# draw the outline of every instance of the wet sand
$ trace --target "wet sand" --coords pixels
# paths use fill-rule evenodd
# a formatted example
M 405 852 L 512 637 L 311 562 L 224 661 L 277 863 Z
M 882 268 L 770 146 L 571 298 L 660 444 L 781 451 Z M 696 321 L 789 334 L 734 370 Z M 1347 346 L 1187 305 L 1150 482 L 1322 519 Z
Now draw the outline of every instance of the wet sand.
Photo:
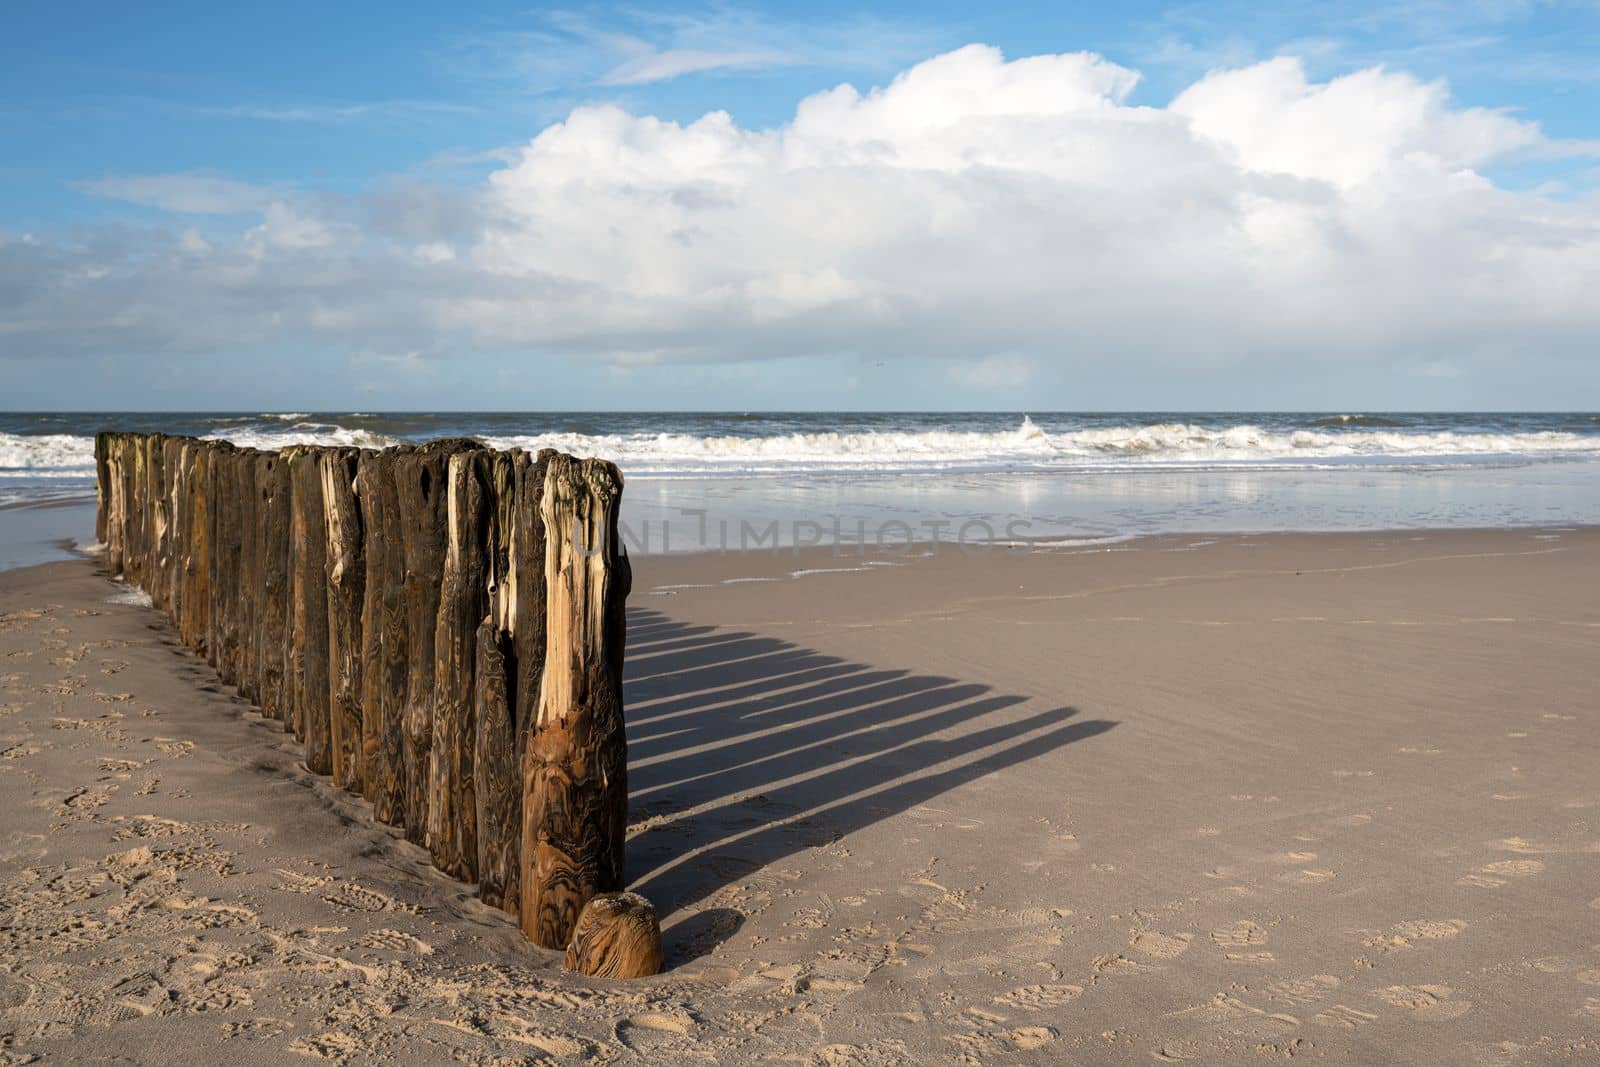
M 0 574 L 0 1014 L 5 1056 L 77 1062 L 364 1060 L 879 1063 L 1248 1062 L 1293 1055 L 1343 1063 L 1579 1063 L 1600 1054 L 1600 775 L 1597 770 L 1600 530 L 1164 537 L 1019 555 L 715 555 L 637 559 L 629 643 L 630 877 L 664 914 L 669 973 L 633 984 L 576 979 L 364 809 L 299 766 L 292 747 L 176 643 L 162 617 L 133 603 L 86 561 Z

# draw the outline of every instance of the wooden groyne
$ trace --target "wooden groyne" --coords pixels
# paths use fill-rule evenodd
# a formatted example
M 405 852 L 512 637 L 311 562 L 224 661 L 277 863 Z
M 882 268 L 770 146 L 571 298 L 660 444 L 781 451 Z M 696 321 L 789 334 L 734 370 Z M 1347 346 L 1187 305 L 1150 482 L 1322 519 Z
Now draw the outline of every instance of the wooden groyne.
M 512 914 L 536 944 L 566 950 L 591 899 L 623 890 L 627 791 L 621 680 L 630 567 L 616 536 L 623 477 L 612 463 L 554 452 L 495 451 L 468 439 L 382 449 L 300 446 L 269 453 L 217 441 L 153 434 L 101 433 L 97 435 L 98 531 L 111 573 L 146 591 L 188 647 L 207 658 L 223 679 L 304 745 L 306 767 L 371 802 L 374 816 L 428 851 L 436 868 L 479 886 L 483 900 Z M 631 973 L 640 969 L 584 950 L 586 973 Z M 622 912 L 609 895 L 585 916 L 584 931 Z

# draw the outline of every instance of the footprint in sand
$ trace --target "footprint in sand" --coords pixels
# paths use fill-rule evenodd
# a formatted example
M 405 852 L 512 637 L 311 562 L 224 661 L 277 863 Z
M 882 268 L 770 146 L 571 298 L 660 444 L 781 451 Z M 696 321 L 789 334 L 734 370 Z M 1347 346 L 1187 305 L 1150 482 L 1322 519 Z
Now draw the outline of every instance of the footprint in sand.
M 1268 932 L 1263 928 L 1250 920 L 1241 920 L 1231 926 L 1211 931 L 1210 938 L 1215 944 L 1227 948 L 1251 947 L 1265 944 L 1268 940 Z
M 1468 1002 L 1451 1000 L 1453 991 L 1450 987 L 1434 984 L 1419 985 L 1398 985 L 1375 991 L 1372 995 L 1394 1007 L 1409 1010 L 1418 1020 L 1431 1021 L 1449 1021 L 1460 1017 L 1468 1012 L 1472 1005 Z
M 399 952 L 409 955 L 432 955 L 434 951 L 433 947 L 419 938 L 399 930 L 386 928 L 373 931 L 354 943 L 361 947 Z
M 612 1033 L 618 1042 L 636 1052 L 655 1050 L 665 1046 L 684 1047 L 695 1027 L 695 1019 L 686 1011 L 655 1011 L 641 1013 L 617 1020 Z
M 343 882 L 321 897 L 324 901 L 346 911 L 367 912 L 396 911 L 416 914 L 419 909 L 403 903 L 388 895 L 350 882 Z
M 1375 1014 L 1341 1004 L 1336 1004 L 1313 1017 L 1313 1021 L 1321 1025 L 1342 1027 L 1348 1029 L 1353 1029 L 1374 1021 L 1379 1017 Z
M 1411 947 L 1416 941 L 1447 940 L 1456 937 L 1466 928 L 1467 922 L 1458 919 L 1442 920 L 1419 920 L 1406 921 L 1396 924 L 1385 931 L 1364 941 L 1365 946 L 1387 951 Z
M 885 1039 L 857 1045 L 842 1043 L 831 1044 L 814 1050 L 812 1054 L 813 1061 L 822 1067 L 872 1067 L 910 1062 L 910 1051 L 904 1042 L 891 1039 Z
M 1297 871 L 1286 872 L 1277 876 L 1277 880 L 1298 885 L 1315 885 L 1327 882 L 1336 877 L 1336 871 L 1326 868 L 1308 868 Z
M 996 1056 L 1015 1051 L 1031 1051 L 1044 1047 L 1058 1038 L 1059 1032 L 1051 1026 L 1033 1026 L 1007 1030 L 1002 1028 L 986 1029 L 967 1034 L 947 1035 L 945 1039 L 964 1051 L 964 1059 L 970 1058 L 979 1062 L 987 1062 Z
M 1543 861 L 1534 859 L 1499 860 L 1485 865 L 1457 880 L 1458 885 L 1482 888 L 1496 888 L 1504 885 L 1509 879 L 1526 877 L 1538 874 L 1546 870 Z
M 1272 983 L 1266 987 L 1266 995 L 1271 1000 L 1293 1006 L 1308 1004 L 1324 998 L 1335 990 L 1341 981 L 1333 975 L 1316 975 L 1300 979 L 1286 979 Z
M 1136 935 L 1130 943 L 1134 950 L 1148 957 L 1159 959 L 1170 959 L 1175 958 L 1187 950 L 1192 940 L 1193 935 L 1189 933 L 1167 934 L 1154 931 L 1143 931 Z
M 1083 990 L 1081 986 L 1069 984 L 1036 984 L 1018 988 L 994 998 L 994 1003 L 1029 1011 L 1037 1011 L 1061 1006 L 1074 1000 L 1082 994 Z

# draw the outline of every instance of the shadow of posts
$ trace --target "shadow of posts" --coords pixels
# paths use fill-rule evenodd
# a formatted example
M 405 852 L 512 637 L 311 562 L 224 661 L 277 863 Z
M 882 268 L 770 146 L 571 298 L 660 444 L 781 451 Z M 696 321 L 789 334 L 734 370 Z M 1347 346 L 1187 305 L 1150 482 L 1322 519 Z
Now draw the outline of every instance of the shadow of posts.
M 1030 698 L 942 676 L 873 667 L 766 636 L 680 622 L 656 610 L 631 610 L 625 696 L 629 732 L 631 824 L 626 860 L 634 889 L 650 897 L 664 916 L 684 909 L 694 913 L 668 931 L 669 942 L 692 942 L 701 951 L 739 928 L 740 917 L 724 908 L 699 908 L 721 889 L 797 852 L 828 843 L 966 784 L 1110 730 L 1114 721 L 1082 719 L 1073 707 L 1025 710 Z

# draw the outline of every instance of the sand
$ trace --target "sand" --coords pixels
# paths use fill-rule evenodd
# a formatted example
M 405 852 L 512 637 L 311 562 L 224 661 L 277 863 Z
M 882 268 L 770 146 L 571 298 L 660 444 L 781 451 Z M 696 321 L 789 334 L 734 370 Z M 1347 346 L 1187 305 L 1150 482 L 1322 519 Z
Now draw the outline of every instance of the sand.
M 637 559 L 630 637 L 631 877 L 664 913 L 669 972 L 625 984 L 574 978 L 389 829 L 300 765 L 291 746 L 175 643 L 165 621 L 81 561 L 0 574 L 0 1026 L 4 1057 L 80 1063 L 400 1059 L 437 1062 L 1222 1063 L 1296 1057 L 1339 1063 L 1502 1064 L 1591 1060 L 1600 1055 L 1599 530 L 1181 537 L 971 559 L 958 552 L 837 558 L 828 552 Z

